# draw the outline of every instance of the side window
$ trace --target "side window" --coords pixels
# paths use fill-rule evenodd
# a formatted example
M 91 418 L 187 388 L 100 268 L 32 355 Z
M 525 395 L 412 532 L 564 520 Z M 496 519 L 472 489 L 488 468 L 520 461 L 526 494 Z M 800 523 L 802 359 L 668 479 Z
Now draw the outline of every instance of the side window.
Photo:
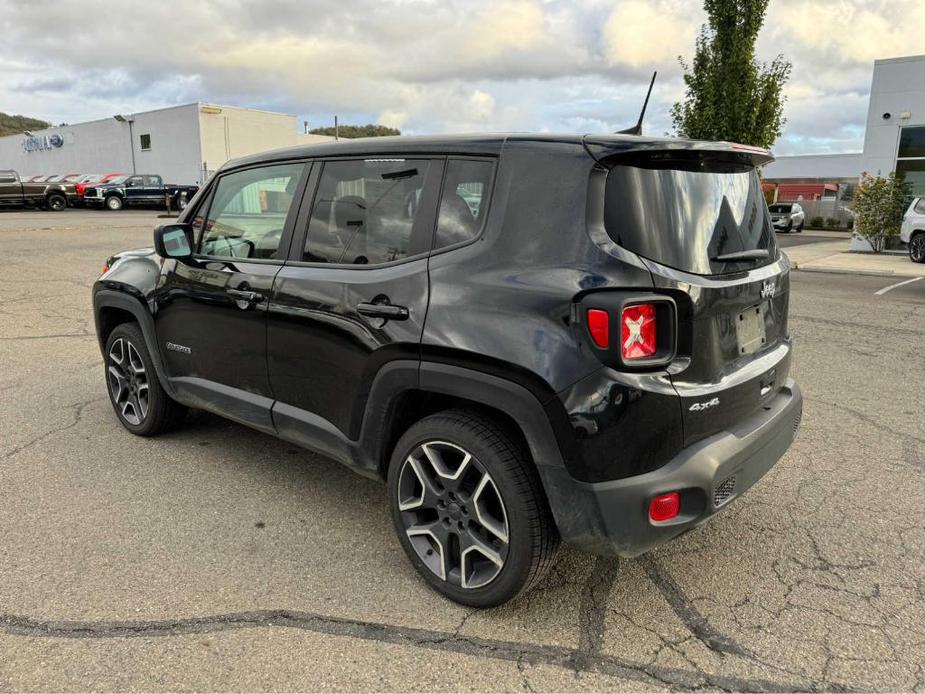
M 920 198 L 917 203 L 915 209 L 916 213 L 925 214 L 925 198 Z
M 126 187 L 135 188 L 143 186 L 143 180 L 141 176 L 136 176 L 128 179 L 125 184 Z
M 159 187 L 162 185 L 161 176 L 144 176 L 145 187 Z
M 217 182 L 205 222 L 201 246 L 201 253 L 207 256 L 270 259 L 277 258 L 282 233 L 304 165 L 300 163 L 272 166 L 245 170 L 222 176 Z M 193 219 L 194 227 L 199 220 Z
M 311 215 L 302 259 L 307 262 L 322 262 L 352 264 L 380 264 L 400 259 L 416 253 L 412 235 L 427 174 L 432 164 L 427 160 L 391 158 L 325 162 Z
M 17 181 L 15 176 L 11 174 L 3 172 L 5 173 L 0 173 L 0 183 L 16 183 Z
M 143 152 L 151 149 L 151 134 L 140 134 L 140 148 Z
M 486 218 L 493 171 L 493 163 L 489 161 L 450 159 L 448 162 L 439 212 L 436 236 L 435 249 L 444 247 L 473 239 L 481 232 Z

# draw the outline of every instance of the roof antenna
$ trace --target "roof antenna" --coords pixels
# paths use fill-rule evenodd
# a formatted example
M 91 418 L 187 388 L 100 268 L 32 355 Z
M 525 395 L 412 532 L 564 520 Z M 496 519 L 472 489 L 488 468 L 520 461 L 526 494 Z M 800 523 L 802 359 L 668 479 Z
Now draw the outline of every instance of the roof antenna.
M 657 75 L 657 71 L 655 71 L 652 76 L 645 100 L 636 125 L 630 128 L 618 131 L 616 134 L 634 135 L 642 135 L 642 124 L 653 86 Z

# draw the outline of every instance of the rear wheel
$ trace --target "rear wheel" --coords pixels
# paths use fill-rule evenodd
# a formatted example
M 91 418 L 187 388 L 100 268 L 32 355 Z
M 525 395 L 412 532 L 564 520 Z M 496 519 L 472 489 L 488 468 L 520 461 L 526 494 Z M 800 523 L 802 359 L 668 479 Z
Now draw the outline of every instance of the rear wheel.
M 427 417 L 411 427 L 396 445 L 389 467 L 388 484 L 391 513 L 402 547 L 421 576 L 437 591 L 457 602 L 479 608 L 500 605 L 535 585 L 552 563 L 559 539 L 533 465 L 522 446 L 502 428 L 478 413 L 453 409 Z
M 121 198 L 117 195 L 109 195 L 105 200 L 105 204 L 106 208 L 113 211 L 117 211 L 123 209 L 123 202 Z
M 804 228 L 804 222 L 801 221 L 801 222 L 796 229 L 796 230 L 798 233 L 802 233 Z
M 119 420 L 125 428 L 134 434 L 142 436 L 152 436 L 172 428 L 182 420 L 186 413 L 186 408 L 170 398 L 160 385 L 140 329 L 136 323 L 126 323 L 116 326 L 107 340 L 105 361 L 107 389 L 113 407 Z
M 64 195 L 57 193 L 52 193 L 47 198 L 46 203 L 49 209 L 53 211 L 63 211 L 67 206 L 67 201 Z
M 925 263 L 925 232 L 918 232 L 910 239 L 909 246 L 909 253 L 911 261 L 918 263 Z

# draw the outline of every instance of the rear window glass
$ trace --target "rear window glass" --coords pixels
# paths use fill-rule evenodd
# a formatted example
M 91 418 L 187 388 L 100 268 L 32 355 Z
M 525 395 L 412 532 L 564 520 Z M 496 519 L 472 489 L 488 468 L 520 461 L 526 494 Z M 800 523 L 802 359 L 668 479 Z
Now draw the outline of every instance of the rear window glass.
M 768 264 L 776 260 L 777 249 L 768 211 L 757 174 L 753 168 L 739 164 L 693 159 L 689 161 L 677 160 L 614 166 L 608 176 L 605 205 L 605 224 L 610 237 L 622 247 L 657 263 L 692 273 L 705 275 L 738 272 Z M 718 261 L 717 256 L 766 249 L 768 258 L 748 261 Z
M 447 167 L 437 224 L 435 248 L 440 248 L 468 241 L 479 235 L 487 216 L 488 198 L 491 187 L 493 164 L 489 161 L 449 159 Z

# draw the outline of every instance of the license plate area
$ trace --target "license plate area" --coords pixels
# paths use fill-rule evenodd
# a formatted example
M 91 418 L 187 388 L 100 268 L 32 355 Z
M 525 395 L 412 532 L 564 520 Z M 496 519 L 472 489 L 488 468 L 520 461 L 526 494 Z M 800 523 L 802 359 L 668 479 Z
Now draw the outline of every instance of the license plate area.
M 747 310 L 737 315 L 735 320 L 738 351 L 740 355 L 748 355 L 757 352 L 766 341 L 765 318 L 765 302 Z

